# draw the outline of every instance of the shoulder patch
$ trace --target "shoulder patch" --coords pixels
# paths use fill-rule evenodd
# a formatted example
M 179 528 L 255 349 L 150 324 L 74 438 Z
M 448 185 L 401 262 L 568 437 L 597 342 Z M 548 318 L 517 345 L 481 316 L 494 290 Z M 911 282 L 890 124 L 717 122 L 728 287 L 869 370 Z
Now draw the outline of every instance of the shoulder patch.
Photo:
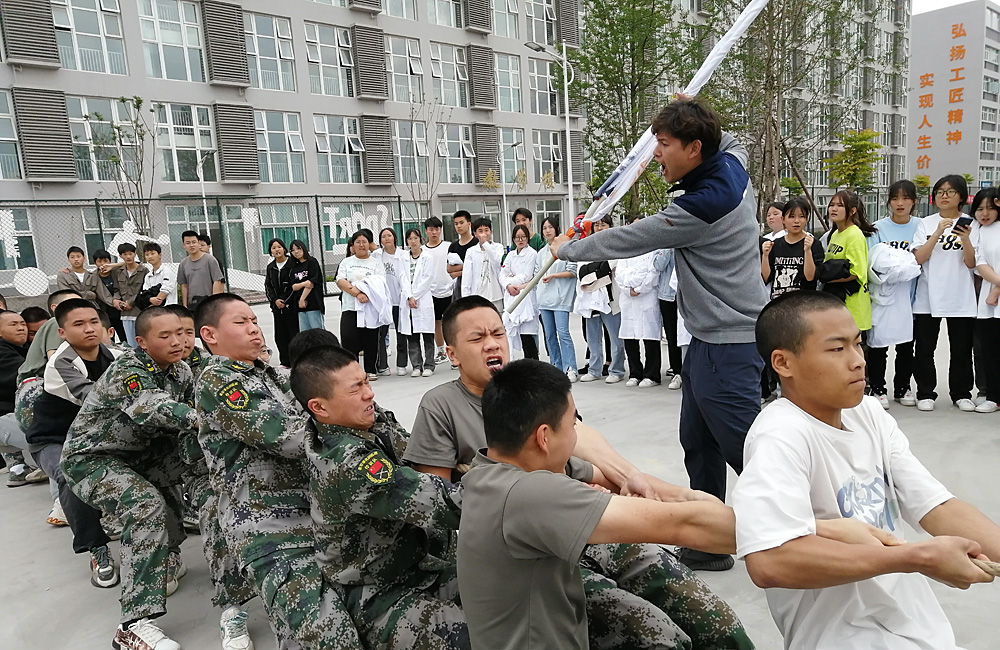
M 218 391 L 217 395 L 227 407 L 233 410 L 242 410 L 246 408 L 249 402 L 249 396 L 239 380 L 227 383 L 223 388 Z
M 145 365 L 147 371 L 151 373 L 155 373 L 159 371 L 159 369 L 153 362 L 149 361 L 147 361 Z
M 244 362 L 234 360 L 230 360 L 226 365 L 232 369 L 237 371 L 244 372 L 248 371 L 254 368 L 254 364 L 248 364 Z
M 135 373 L 133 373 L 124 378 L 122 384 L 128 395 L 134 395 L 145 388 L 139 375 Z
M 379 485 L 387 483 L 391 479 L 394 472 L 394 467 L 381 451 L 373 451 L 365 457 L 357 467 L 357 470 L 361 472 L 368 480 L 374 484 Z

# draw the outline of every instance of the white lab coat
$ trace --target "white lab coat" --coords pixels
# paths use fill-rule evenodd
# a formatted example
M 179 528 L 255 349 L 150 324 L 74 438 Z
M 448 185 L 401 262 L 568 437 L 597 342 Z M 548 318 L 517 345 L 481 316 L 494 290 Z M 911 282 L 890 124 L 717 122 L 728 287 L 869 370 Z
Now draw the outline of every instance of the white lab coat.
M 619 260 L 615 272 L 615 281 L 620 289 L 621 323 L 619 333 L 620 339 L 649 340 L 659 341 L 661 337 L 662 323 L 657 292 L 660 273 L 654 269 L 653 262 L 656 250 L 637 257 Z M 630 289 L 637 291 L 640 295 L 632 297 Z
M 435 316 L 431 291 L 435 276 L 434 259 L 424 251 L 417 260 L 412 277 L 408 278 L 407 287 L 408 294 L 406 298 L 413 297 L 417 302 L 417 308 L 410 308 L 404 298 L 400 314 L 399 333 L 406 335 L 429 333 L 435 333 Z M 405 255 L 410 256 L 409 251 Z
M 881 348 L 908 342 L 913 340 L 913 316 L 911 302 L 912 280 L 920 275 L 921 268 L 913 254 L 907 250 L 897 249 L 882 242 L 869 248 L 869 289 L 872 305 L 872 327 L 868 336 L 869 347 Z
M 461 296 L 480 295 L 492 301 L 501 299 L 501 285 L 499 281 L 501 269 L 501 260 L 504 250 L 503 245 L 493 242 L 487 242 L 481 251 L 479 244 L 467 250 L 461 277 Z M 487 263 L 492 274 L 492 286 L 488 287 L 481 286 Z
M 382 248 L 373 252 L 371 256 L 384 264 L 386 280 L 393 307 L 399 307 L 405 300 L 403 287 L 407 285 L 409 251 L 397 246 L 394 254 L 390 255 Z
M 685 325 L 683 317 L 678 310 L 677 321 L 677 343 L 678 347 L 682 347 L 690 345 L 692 337 Z M 669 285 L 676 297 L 678 289 L 676 271 L 676 266 L 672 269 L 669 281 Z
M 587 318 L 594 316 L 594 312 L 599 312 L 605 314 L 616 314 L 620 312 L 619 290 L 614 281 L 614 277 L 617 260 L 613 260 L 608 263 L 612 270 L 611 274 L 598 280 L 595 273 L 584 276 L 578 278 L 573 312 Z M 608 288 L 610 284 L 611 294 L 609 295 Z M 577 267 L 582 268 L 583 264 Z
M 532 248 L 526 246 L 522 251 L 512 250 L 506 256 L 501 267 L 499 279 L 502 290 L 505 310 L 502 315 L 511 349 L 522 350 L 520 334 L 537 335 L 539 324 L 539 310 L 535 291 L 529 291 L 513 313 L 507 313 L 506 308 L 518 297 L 509 295 L 507 286 L 525 284 L 533 277 L 537 254 Z
M 371 275 L 357 282 L 353 285 L 368 296 L 368 303 L 357 302 L 357 328 L 375 329 L 392 323 L 392 300 L 386 280 L 382 275 Z

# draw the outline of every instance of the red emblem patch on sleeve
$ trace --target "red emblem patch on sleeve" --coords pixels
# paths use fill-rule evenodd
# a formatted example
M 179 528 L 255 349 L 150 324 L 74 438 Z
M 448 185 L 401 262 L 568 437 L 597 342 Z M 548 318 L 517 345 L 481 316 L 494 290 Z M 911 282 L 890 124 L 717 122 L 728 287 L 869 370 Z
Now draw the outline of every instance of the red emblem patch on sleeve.
M 364 475 L 368 480 L 377 485 L 381 485 L 390 481 L 394 472 L 394 468 L 391 462 L 379 451 L 373 451 L 365 457 L 357 467 Z

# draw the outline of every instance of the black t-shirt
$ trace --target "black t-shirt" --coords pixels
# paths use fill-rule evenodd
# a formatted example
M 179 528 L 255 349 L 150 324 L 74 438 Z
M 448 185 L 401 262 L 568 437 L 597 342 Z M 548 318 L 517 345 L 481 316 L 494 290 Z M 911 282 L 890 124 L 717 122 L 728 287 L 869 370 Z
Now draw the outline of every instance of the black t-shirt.
M 448 253 L 457 253 L 464 263 L 468 249 L 469 250 L 479 243 L 477 237 L 472 237 L 468 244 L 463 245 L 457 240 L 451 243 L 448 250 Z M 455 282 L 453 292 L 453 299 L 457 300 L 462 297 L 461 292 L 461 279 L 459 276 Z
M 113 294 L 115 290 L 115 286 L 113 278 L 111 274 L 104 276 L 100 276 L 98 273 L 98 276 L 105 286 L 110 294 L 114 295 Z
M 101 377 L 103 373 L 110 365 L 112 360 L 102 355 L 98 355 L 97 359 L 93 361 L 82 359 L 84 364 L 87 369 L 88 378 L 92 381 L 96 382 Z
M 802 290 L 816 290 L 816 280 L 806 281 L 804 275 L 804 239 L 792 244 L 787 243 L 786 238 L 782 237 L 774 240 L 769 257 L 769 263 L 771 278 L 771 300 L 791 291 Z M 824 252 L 819 240 L 814 239 L 811 250 L 812 257 L 817 268 L 823 262 Z

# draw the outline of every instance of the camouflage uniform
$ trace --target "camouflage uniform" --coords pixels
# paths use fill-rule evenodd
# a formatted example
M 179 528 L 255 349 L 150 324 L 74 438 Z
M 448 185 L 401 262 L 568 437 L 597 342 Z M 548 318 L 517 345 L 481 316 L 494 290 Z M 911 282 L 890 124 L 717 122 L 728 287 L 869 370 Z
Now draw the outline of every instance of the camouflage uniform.
M 44 382 L 40 376 L 39 378 L 23 382 L 17 389 L 15 400 L 15 416 L 22 431 L 27 431 L 33 420 L 34 408 L 34 403 L 43 391 L 44 386 Z
M 308 418 L 291 395 L 287 375 L 261 363 L 249 364 L 214 355 L 205 359 L 196 385 L 197 407 L 201 420 L 199 438 L 208 465 L 210 482 L 218 500 L 218 518 L 233 559 L 262 600 L 276 635 L 283 642 L 292 641 L 314 650 L 361 648 L 357 632 L 336 586 L 324 585 L 315 556 L 303 443 Z
M 197 429 L 197 416 L 191 405 L 193 385 L 190 369 L 180 361 L 162 369 L 142 350 L 129 350 L 116 360 L 94 385 L 70 429 L 63 450 L 61 466 L 70 488 L 86 503 L 118 520 L 123 528 L 121 543 L 122 584 L 122 621 L 127 621 L 159 615 L 166 611 L 167 558 L 169 552 L 177 552 L 186 536 L 181 525 L 181 499 L 177 484 L 184 467 L 177 450 L 179 433 Z
M 652 544 L 600 544 L 587 547 L 580 562 L 586 595 L 590 642 L 592 650 L 629 649 L 688 650 L 750 650 L 754 647 L 733 610 L 685 566 L 665 547 Z
M 309 464 L 314 527 L 322 574 L 327 582 L 344 585 L 348 608 L 369 647 L 384 649 L 446 650 L 471 647 L 465 618 L 458 601 L 455 550 L 450 532 L 459 528 L 461 487 L 399 464 L 409 436 L 390 413 L 377 408 L 376 424 L 367 432 L 319 423 L 306 437 L 306 453 Z

